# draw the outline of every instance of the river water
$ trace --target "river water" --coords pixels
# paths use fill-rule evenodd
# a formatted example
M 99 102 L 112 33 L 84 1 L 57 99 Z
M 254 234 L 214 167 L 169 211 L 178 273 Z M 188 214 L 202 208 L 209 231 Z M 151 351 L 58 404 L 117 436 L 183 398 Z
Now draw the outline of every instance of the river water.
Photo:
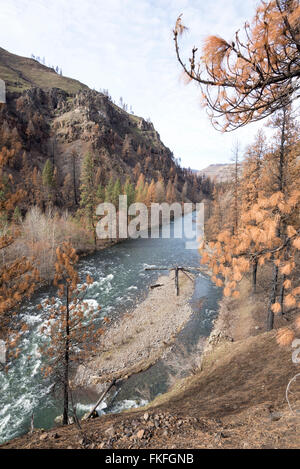
M 129 240 L 80 260 L 78 271 L 83 281 L 88 273 L 94 280 L 86 297 L 92 305 L 101 304 L 101 317 L 108 316 L 113 320 L 126 310 L 130 311 L 138 301 L 142 300 L 147 294 L 149 287 L 162 272 L 145 271 L 145 266 L 170 267 L 177 265 L 198 267 L 200 258 L 197 251 L 195 213 L 177 219 L 171 223 L 171 236 L 185 222 L 184 235 L 180 238 L 172 237 L 168 239 L 163 237 L 161 231 L 159 238 Z M 38 310 L 36 306 L 54 295 L 59 304 L 55 289 L 47 288 L 38 291 L 30 301 L 21 308 L 20 318 L 28 324 L 29 330 L 23 334 L 21 343 L 22 355 L 13 365 L 8 373 L 0 372 L 0 443 L 29 432 L 31 416 L 34 413 L 34 423 L 37 428 L 51 428 L 54 424 L 54 418 L 62 413 L 61 402 L 55 400 L 50 390 L 52 384 L 41 375 L 42 358 L 38 350 L 46 337 L 39 332 L 45 321 L 45 313 Z M 209 336 L 221 293 L 204 274 L 197 274 L 194 293 L 191 303 L 195 313 L 179 336 L 172 352 L 182 358 L 182 350 L 191 351 L 200 338 Z M 162 359 L 150 369 L 127 380 L 121 388 L 113 391 L 113 401 L 102 404 L 102 413 L 113 412 L 144 404 L 159 394 L 166 391 L 169 385 L 170 366 L 167 361 Z M 91 408 L 96 396 L 86 395 L 80 397 L 78 412 L 82 414 Z M 185 246 L 188 241 L 189 249 Z

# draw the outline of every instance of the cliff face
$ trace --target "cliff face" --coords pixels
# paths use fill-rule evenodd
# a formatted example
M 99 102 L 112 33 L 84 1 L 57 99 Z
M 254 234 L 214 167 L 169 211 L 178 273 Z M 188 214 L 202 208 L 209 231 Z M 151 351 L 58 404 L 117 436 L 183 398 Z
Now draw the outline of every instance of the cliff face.
M 138 164 L 146 179 L 157 178 L 160 174 L 166 179 L 172 167 L 174 175 L 178 172 L 178 177 L 183 181 L 182 171 L 175 164 L 170 150 L 163 145 L 158 134 L 151 123 L 147 122 L 142 118 L 131 115 L 114 105 L 105 95 L 89 90 L 82 91 L 73 98 L 69 98 L 60 103 L 59 107 L 50 125 L 50 135 L 55 147 L 54 156 L 57 162 L 64 165 L 64 172 L 69 171 L 68 164 L 70 152 L 77 151 L 80 160 L 89 149 L 95 155 L 95 159 L 101 169 L 104 185 L 107 181 L 108 175 L 117 176 L 124 180 L 127 176 L 132 177 L 133 168 Z

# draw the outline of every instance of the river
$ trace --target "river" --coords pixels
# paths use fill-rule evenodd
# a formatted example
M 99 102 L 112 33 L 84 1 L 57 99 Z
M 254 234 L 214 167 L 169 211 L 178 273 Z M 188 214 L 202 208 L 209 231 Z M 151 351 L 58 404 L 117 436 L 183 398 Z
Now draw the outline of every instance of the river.
M 94 280 L 86 297 L 92 304 L 101 304 L 101 317 L 109 316 L 112 320 L 125 311 L 132 309 L 136 303 L 145 297 L 150 286 L 162 272 L 148 271 L 143 270 L 148 266 L 160 266 L 169 267 L 176 265 L 199 267 L 196 237 L 191 241 L 192 233 L 195 229 L 195 212 L 171 222 L 171 234 L 185 221 L 188 228 L 182 238 L 163 238 L 161 234 L 159 238 L 129 240 L 81 259 L 78 268 L 80 277 L 84 280 L 88 273 Z M 39 290 L 27 304 L 23 305 L 20 314 L 20 319 L 27 323 L 29 330 L 23 334 L 21 342 L 22 355 L 15 362 L 8 373 L 0 372 L 0 444 L 29 431 L 31 417 L 33 413 L 35 428 L 51 428 L 54 424 L 54 418 L 62 413 L 61 402 L 55 400 L 50 391 L 51 383 L 41 375 L 42 358 L 38 350 L 45 337 L 39 331 L 45 320 L 45 312 L 38 311 L 37 306 L 49 297 L 55 296 L 57 301 L 56 291 L 51 288 L 44 288 Z M 144 404 L 168 389 L 168 364 L 162 359 L 150 369 L 131 378 L 116 392 L 112 403 L 102 405 L 102 413 L 119 411 L 123 409 Z M 183 345 L 185 349 L 191 350 L 200 337 L 207 337 L 211 330 L 221 293 L 212 283 L 208 277 L 199 273 L 196 278 L 194 294 L 191 303 L 195 313 L 177 339 L 177 346 Z M 78 407 L 79 413 L 83 413 L 90 409 L 95 396 L 87 395 L 81 397 Z M 189 249 L 185 248 L 188 240 L 190 244 Z

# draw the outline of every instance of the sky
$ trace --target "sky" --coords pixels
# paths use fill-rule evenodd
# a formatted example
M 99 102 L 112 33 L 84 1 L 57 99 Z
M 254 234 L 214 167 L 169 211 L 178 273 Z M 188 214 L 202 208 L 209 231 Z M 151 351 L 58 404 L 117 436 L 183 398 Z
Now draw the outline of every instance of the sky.
M 0 46 L 15 54 L 30 57 L 32 53 L 36 56 L 45 57 L 46 63 L 61 67 L 65 76 L 75 78 L 97 90 L 106 89 L 118 104 L 120 96 L 131 107 L 136 115 L 151 119 L 164 144 L 170 148 L 176 158 L 180 158 L 183 166 L 201 170 L 210 164 L 230 162 L 234 142 L 238 140 L 242 149 L 252 142 L 258 128 L 264 126 L 262 122 L 250 125 L 231 133 L 221 133 L 213 129 L 205 110 L 200 105 L 200 90 L 194 82 L 186 86 L 181 79 L 181 69 L 176 59 L 172 32 L 177 16 L 182 13 L 184 22 L 189 29 L 182 42 L 183 51 L 187 52 L 195 45 L 199 46 L 208 35 L 215 34 L 230 40 L 234 37 L 235 31 L 242 27 L 245 21 L 253 17 L 257 0 L 100 0 L 0 0 Z

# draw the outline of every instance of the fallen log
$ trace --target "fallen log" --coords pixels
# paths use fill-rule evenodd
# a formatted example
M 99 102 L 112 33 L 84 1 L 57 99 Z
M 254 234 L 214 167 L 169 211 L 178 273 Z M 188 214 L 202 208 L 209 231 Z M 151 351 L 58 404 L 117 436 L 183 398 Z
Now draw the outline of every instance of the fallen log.
M 110 390 L 115 384 L 116 383 L 116 379 L 113 379 L 111 383 L 109 385 L 107 389 L 103 392 L 95 405 L 87 417 L 87 420 L 91 418 L 93 414 L 96 410 L 96 409 L 107 394 Z

